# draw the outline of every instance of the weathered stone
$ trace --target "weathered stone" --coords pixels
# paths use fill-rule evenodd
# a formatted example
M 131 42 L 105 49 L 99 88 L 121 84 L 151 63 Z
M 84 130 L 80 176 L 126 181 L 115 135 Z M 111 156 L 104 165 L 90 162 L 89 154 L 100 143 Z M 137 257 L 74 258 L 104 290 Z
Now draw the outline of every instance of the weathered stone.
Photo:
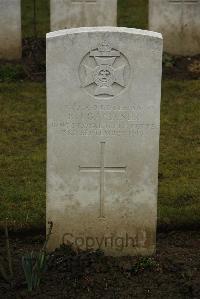
M 194 55 L 200 53 L 200 0 L 149 0 L 149 29 L 155 31 L 163 33 L 164 45 L 164 51 L 176 55 Z
M 21 58 L 21 0 L 0 0 L 0 59 L 11 60 L 16 60 Z
M 158 166 L 159 150 L 160 104 L 162 57 L 162 36 L 157 33 L 133 29 L 110 27 L 97 27 L 66 30 L 49 33 L 47 37 L 47 85 L 48 131 L 47 179 L 47 220 L 55 223 L 48 249 L 53 249 L 63 242 L 71 242 L 82 248 L 101 248 L 107 255 L 150 254 L 155 250 Z
M 51 0 L 51 31 L 68 28 L 84 27 L 95 26 L 116 26 L 117 20 L 117 0 L 57 0 Z

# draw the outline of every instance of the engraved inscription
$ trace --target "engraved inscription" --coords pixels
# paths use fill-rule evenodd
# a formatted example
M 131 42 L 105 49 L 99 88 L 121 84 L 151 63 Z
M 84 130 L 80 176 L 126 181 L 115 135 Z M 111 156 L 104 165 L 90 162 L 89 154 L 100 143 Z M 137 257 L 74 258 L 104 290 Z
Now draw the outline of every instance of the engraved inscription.
M 100 175 L 100 196 L 99 194 L 100 200 L 100 207 L 99 218 L 105 218 L 104 211 L 104 204 L 105 194 L 104 190 L 105 180 L 105 173 L 108 172 L 118 172 L 125 173 L 127 168 L 126 166 L 122 166 L 120 167 L 116 166 L 112 167 L 106 167 L 105 164 L 105 147 L 106 143 L 105 142 L 101 142 L 100 145 L 101 145 L 100 152 L 100 166 L 94 166 L 96 167 L 88 166 L 84 167 L 80 166 L 79 167 L 80 172 L 98 172 Z
M 80 65 L 79 71 L 79 75 L 82 87 L 91 95 L 97 98 L 111 98 L 117 95 L 127 87 L 130 77 L 130 67 L 128 61 L 124 55 L 117 50 L 113 49 L 111 45 L 107 41 L 103 41 L 98 47 L 98 48 L 91 51 L 84 57 Z
M 143 107 L 139 105 L 131 105 L 125 106 L 113 105 L 81 105 L 75 103 L 71 105 L 66 105 L 66 111 L 65 115 L 63 119 L 57 120 L 52 120 L 49 125 L 53 128 L 59 130 L 67 135 L 76 136 L 106 136 L 104 137 L 113 136 L 131 136 L 129 137 L 147 135 L 155 130 L 159 130 L 159 123 L 148 123 L 144 121 L 145 114 L 151 115 L 151 119 L 154 119 L 154 115 L 155 107 L 151 106 Z

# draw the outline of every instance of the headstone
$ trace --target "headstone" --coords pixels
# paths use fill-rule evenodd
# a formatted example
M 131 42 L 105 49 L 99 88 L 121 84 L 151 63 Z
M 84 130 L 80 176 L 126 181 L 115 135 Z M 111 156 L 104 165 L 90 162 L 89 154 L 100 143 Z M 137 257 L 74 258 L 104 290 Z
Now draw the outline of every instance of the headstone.
M 21 58 L 21 0 L 0 0 L 0 59 L 11 60 L 16 60 Z
M 163 33 L 164 47 L 164 51 L 174 55 L 183 55 L 183 56 L 199 54 L 200 52 L 200 0 L 149 0 L 149 29 L 155 31 Z
M 63 243 L 71 243 L 82 249 L 99 248 L 109 255 L 117 255 L 152 254 L 155 249 L 159 146 L 160 108 L 162 56 L 162 36 L 158 33 L 133 29 L 110 27 L 95 27 L 63 30 L 47 34 L 47 104 L 48 108 L 47 193 L 47 220 L 53 222 L 54 227 L 48 249 L 53 249 Z
M 51 31 L 68 28 L 84 27 L 95 26 L 116 26 L 117 20 L 117 0 L 51 0 Z

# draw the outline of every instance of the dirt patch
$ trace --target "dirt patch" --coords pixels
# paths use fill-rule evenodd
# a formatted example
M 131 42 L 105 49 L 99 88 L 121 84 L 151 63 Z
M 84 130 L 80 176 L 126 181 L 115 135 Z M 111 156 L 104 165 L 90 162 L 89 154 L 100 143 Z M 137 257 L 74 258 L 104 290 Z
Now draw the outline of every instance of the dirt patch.
M 173 79 L 190 80 L 188 79 L 199 80 L 200 78 L 200 55 L 195 56 L 191 57 L 171 56 L 167 54 L 164 54 L 163 61 L 163 77 L 169 79 Z
M 22 62 L 24 70 L 28 79 L 35 81 L 44 81 L 46 76 L 46 40 L 43 38 L 33 39 L 35 38 L 28 38 L 23 40 L 23 53 Z
M 32 293 L 27 293 L 23 272 L 21 266 L 21 257 L 26 251 L 37 250 L 42 246 L 44 236 L 31 237 L 21 240 L 15 237 L 11 239 L 12 248 L 14 252 L 13 256 L 15 276 L 14 284 L 11 289 L 0 277 L 0 298 L 71 298 L 154 298 L 200 298 L 200 233 L 196 231 L 189 231 L 185 232 L 177 231 L 173 231 L 169 233 L 159 233 L 157 241 L 157 251 L 156 255 L 152 257 L 141 258 L 127 257 L 119 258 L 105 257 L 101 251 L 91 252 L 77 252 L 68 247 L 63 247 L 53 253 L 49 261 L 47 271 L 42 279 L 40 290 Z M 1 237 L 1 248 L 3 241 Z

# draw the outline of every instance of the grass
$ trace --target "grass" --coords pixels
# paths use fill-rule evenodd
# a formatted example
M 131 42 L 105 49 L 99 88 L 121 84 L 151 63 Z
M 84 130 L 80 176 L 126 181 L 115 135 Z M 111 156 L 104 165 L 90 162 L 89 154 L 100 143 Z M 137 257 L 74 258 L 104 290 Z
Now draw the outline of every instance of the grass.
M 29 226 L 34 227 L 45 226 L 45 177 L 46 145 L 46 104 L 45 85 L 41 83 L 27 82 L 19 82 L 17 83 L 0 83 L 1 128 L 2 132 L 0 142 L 1 155 L 0 160 L 0 175 L 1 179 L 0 190 L 0 198 L 1 202 L 0 215 L 1 220 L 9 217 L 10 223 L 19 227 Z M 161 117 L 161 133 L 159 179 L 159 208 L 158 212 L 160 224 L 187 225 L 194 225 L 200 223 L 200 202 L 199 175 L 200 171 L 199 114 L 200 81 L 164 81 L 163 86 Z
M 0 187 L 0 200 L 1 204 L 0 213 L 0 219 L 2 220 L 8 217 L 10 222 L 23 227 L 26 223 L 39 225 L 44 224 L 45 212 L 45 156 L 46 134 L 45 91 L 45 84 L 17 82 L 19 83 L 4 83 L 0 84 L 1 127 L 0 152 L 0 176 L 1 180 Z
M 35 0 L 36 6 L 36 31 L 37 37 L 45 37 L 46 33 L 50 31 L 50 0 Z M 34 0 L 21 0 L 22 14 L 22 32 L 23 38 L 31 37 L 35 37 L 34 20 Z
M 200 196 L 199 178 L 200 170 L 200 141 L 199 122 L 200 108 L 199 104 L 200 92 L 200 81 L 165 81 L 163 87 L 163 92 L 161 116 L 161 129 L 160 152 L 159 185 L 159 223 L 168 223 L 181 225 L 200 224 L 200 204 L 199 200 Z
M 118 26 L 130 27 L 142 29 L 147 29 L 148 27 L 148 0 L 118 0 Z

